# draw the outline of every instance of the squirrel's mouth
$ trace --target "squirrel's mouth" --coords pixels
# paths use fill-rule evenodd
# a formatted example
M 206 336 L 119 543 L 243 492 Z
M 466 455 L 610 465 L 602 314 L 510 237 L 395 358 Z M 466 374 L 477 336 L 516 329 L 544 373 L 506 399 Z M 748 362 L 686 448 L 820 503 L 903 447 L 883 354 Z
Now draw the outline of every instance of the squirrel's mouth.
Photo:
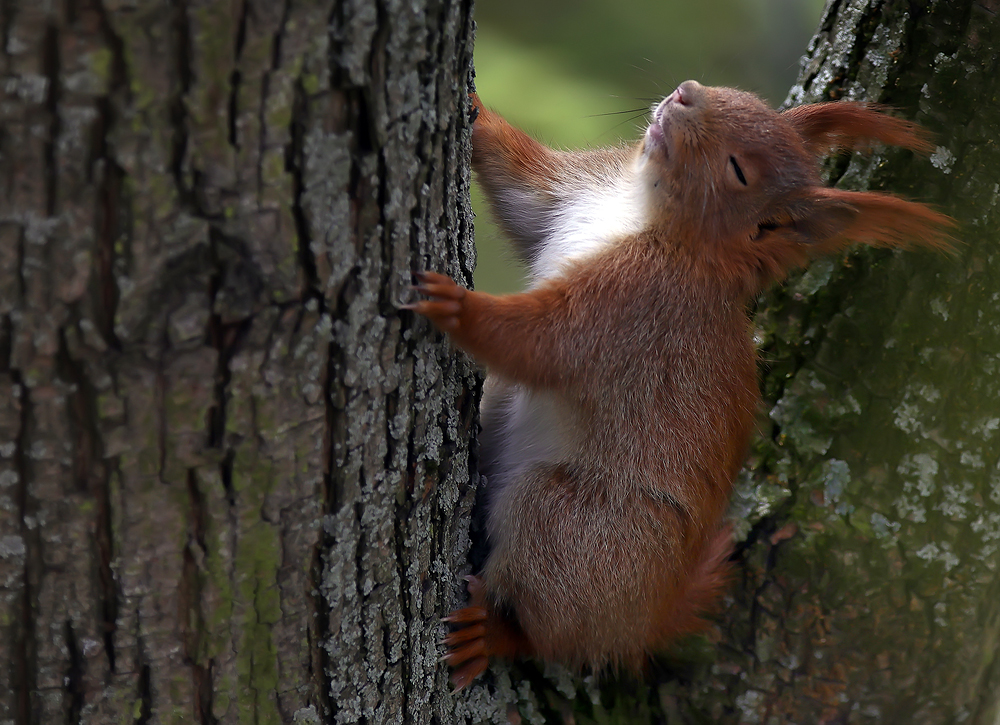
M 648 150 L 657 149 L 666 156 L 668 155 L 668 146 L 665 128 L 664 127 L 664 111 L 666 99 L 653 109 L 652 120 L 645 134 L 645 143 Z
M 669 158 L 671 144 L 676 152 L 681 141 L 675 136 L 679 124 L 684 124 L 684 118 L 695 109 L 704 106 L 705 88 L 695 81 L 688 80 L 682 83 L 669 95 L 661 100 L 652 110 L 652 121 L 646 132 L 645 141 L 648 147 L 658 149 L 665 157 Z
M 661 125 L 655 120 L 648 128 L 646 134 L 647 140 L 658 145 L 665 145 L 665 135 Z

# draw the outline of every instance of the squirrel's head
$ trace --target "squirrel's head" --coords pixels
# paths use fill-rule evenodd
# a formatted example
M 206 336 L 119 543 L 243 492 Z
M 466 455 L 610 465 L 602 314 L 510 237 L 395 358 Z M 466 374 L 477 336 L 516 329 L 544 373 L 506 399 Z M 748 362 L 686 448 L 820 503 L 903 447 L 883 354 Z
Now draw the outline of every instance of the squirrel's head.
M 802 138 L 790 124 L 753 94 L 732 89 L 707 87 L 689 79 L 683 83 L 653 109 L 652 120 L 643 138 L 641 155 L 645 174 L 654 187 L 673 200 L 671 205 L 702 219 L 711 219 L 716 232 L 725 234 L 743 232 L 775 198 L 804 187 L 820 185 L 816 161 L 807 151 Z
M 877 107 L 849 102 L 814 104 L 778 113 L 753 94 L 727 88 L 710 88 L 688 80 L 656 106 L 638 152 L 640 180 L 649 195 L 655 223 L 711 261 L 716 269 L 758 287 L 780 277 L 815 254 L 831 251 L 853 241 L 889 246 L 915 241 L 934 246 L 946 246 L 950 219 L 926 207 L 885 194 L 845 191 L 822 186 L 818 159 L 835 148 L 856 148 L 874 140 L 925 152 L 930 148 L 921 130 L 914 124 L 886 115 Z

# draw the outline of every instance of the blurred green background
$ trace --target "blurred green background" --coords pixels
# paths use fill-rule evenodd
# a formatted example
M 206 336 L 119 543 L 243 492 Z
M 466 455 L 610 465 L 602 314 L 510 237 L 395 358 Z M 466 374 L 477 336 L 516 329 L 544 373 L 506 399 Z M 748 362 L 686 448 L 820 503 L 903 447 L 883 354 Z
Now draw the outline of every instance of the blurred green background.
M 476 86 L 482 101 L 540 140 L 558 148 L 601 146 L 637 139 L 646 126 L 646 110 L 685 79 L 693 78 L 707 85 L 729 85 L 756 92 L 776 105 L 781 103 L 798 73 L 798 61 L 816 28 L 823 8 L 824 0 L 544 0 L 476 0 L 477 33 L 475 50 Z M 523 287 L 523 274 L 497 229 L 493 225 L 477 189 L 473 190 L 478 254 L 475 287 L 493 293 L 513 292 Z

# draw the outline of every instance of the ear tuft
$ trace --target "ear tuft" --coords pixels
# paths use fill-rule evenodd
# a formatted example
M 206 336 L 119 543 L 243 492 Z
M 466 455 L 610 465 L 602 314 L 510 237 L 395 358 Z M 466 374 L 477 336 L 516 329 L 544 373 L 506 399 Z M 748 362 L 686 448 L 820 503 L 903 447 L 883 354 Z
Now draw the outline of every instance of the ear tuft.
M 844 101 L 836 102 L 809 104 L 790 109 L 781 114 L 783 118 L 790 122 L 802 138 L 810 152 L 819 157 L 837 149 L 856 150 L 876 141 L 889 145 L 903 147 L 921 153 L 930 153 L 934 147 L 927 132 L 915 123 L 888 115 L 884 112 L 886 108 L 878 105 Z
M 954 220 L 924 204 L 908 201 L 887 193 L 851 191 L 818 187 L 813 193 L 814 210 L 797 223 L 805 230 L 812 230 L 807 236 L 815 246 L 817 252 L 823 253 L 835 251 L 852 243 L 862 243 L 883 247 L 903 247 L 915 244 L 941 250 L 951 249 L 954 240 L 950 233 L 957 227 Z

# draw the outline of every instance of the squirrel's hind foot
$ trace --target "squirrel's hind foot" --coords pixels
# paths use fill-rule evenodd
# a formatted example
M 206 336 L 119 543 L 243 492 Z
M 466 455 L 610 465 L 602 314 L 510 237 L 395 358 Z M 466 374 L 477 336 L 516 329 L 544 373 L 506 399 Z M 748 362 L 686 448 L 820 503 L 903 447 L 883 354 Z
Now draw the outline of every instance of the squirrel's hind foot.
M 490 659 L 494 657 L 513 658 L 531 656 L 534 650 L 517 622 L 496 612 L 493 606 L 487 602 L 484 583 L 481 577 L 470 575 L 467 579 L 471 606 L 456 610 L 442 620 L 458 627 L 444 637 L 442 643 L 449 649 L 441 659 L 454 669 L 450 679 L 456 692 L 467 686 L 487 669 Z
M 480 577 L 470 576 L 467 579 L 471 606 L 454 611 L 441 620 L 460 627 L 444 637 L 442 642 L 449 650 L 441 659 L 454 669 L 451 675 L 451 682 L 457 692 L 467 686 L 487 669 L 490 653 L 487 640 L 489 633 L 488 623 L 490 615 L 484 601 L 482 581 Z

